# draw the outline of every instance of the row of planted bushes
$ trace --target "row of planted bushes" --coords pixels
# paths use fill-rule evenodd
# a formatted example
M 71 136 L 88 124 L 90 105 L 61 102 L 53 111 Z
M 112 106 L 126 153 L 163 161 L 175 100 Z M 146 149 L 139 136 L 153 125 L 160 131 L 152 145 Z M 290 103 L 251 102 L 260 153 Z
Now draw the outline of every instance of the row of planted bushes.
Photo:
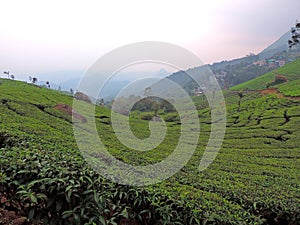
M 47 150 L 40 147 L 8 146 L 5 147 L 2 145 L 0 157 L 0 196 L 5 196 L 6 201 L 2 201 L 2 207 L 15 210 L 22 210 L 30 221 L 41 221 L 45 224 L 142 224 L 146 225 L 165 224 L 197 224 L 202 221 L 196 216 L 193 216 L 181 203 L 155 192 L 151 193 L 142 188 L 138 188 L 120 185 L 115 184 L 105 180 L 99 175 L 89 168 L 78 153 L 74 152 L 69 152 L 63 149 L 57 150 L 47 145 Z

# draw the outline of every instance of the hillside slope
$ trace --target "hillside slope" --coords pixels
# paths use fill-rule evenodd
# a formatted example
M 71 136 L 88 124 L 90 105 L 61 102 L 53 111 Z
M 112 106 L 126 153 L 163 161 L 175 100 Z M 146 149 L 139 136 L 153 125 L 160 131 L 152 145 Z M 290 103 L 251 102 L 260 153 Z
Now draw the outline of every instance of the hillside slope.
M 72 121 L 70 115 L 58 110 L 57 104 L 72 106 L 73 98 L 58 92 L 16 81 L 0 79 L 0 191 L 1 207 L 23 213 L 28 219 L 42 221 L 46 224 L 108 224 L 127 225 L 220 224 L 274 224 L 278 225 L 291 224 L 300 224 L 299 200 L 300 154 L 299 142 L 300 108 L 300 101 L 281 98 L 271 95 L 262 95 L 256 92 L 239 93 L 234 91 L 225 91 L 227 114 L 227 129 L 223 144 L 216 159 L 205 171 L 199 173 L 198 167 L 209 138 L 211 127 L 210 112 L 204 96 L 194 97 L 201 124 L 201 131 L 196 151 L 185 167 L 172 177 L 155 185 L 142 187 L 133 187 L 115 184 L 93 171 L 79 152 L 73 133 L 73 123 L 89 132 L 83 121 Z M 127 147 L 119 141 L 112 126 L 110 109 L 96 106 L 95 115 L 81 114 L 88 119 L 95 117 L 98 134 L 108 151 L 121 161 L 134 165 L 146 165 L 158 162 L 170 155 L 176 147 L 181 131 L 181 124 L 177 121 L 166 122 L 167 134 L 161 144 L 151 151 L 139 152 Z M 135 135 L 142 139 L 149 136 L 149 122 L 141 119 L 144 113 L 136 112 L 130 118 L 130 128 Z M 160 111 L 161 118 L 169 118 L 174 115 Z M 82 102 L 83 109 L 93 106 Z
M 245 89 L 254 90 L 265 89 L 270 82 L 274 81 L 276 75 L 282 75 L 288 79 L 290 81 L 300 79 L 300 58 L 299 58 L 293 62 L 289 63 L 282 67 L 278 69 L 269 72 L 259 77 L 241 84 L 234 86 L 229 89 L 234 90 L 247 90 Z
M 289 49 L 288 44 L 288 40 L 292 39 L 291 38 L 291 32 L 289 31 L 284 34 L 277 40 L 261 52 L 258 55 L 260 59 L 266 59 L 271 57 L 277 53 L 284 51 L 288 51 Z
M 215 74 L 221 87 L 226 89 L 226 88 L 240 84 L 260 76 L 272 70 L 274 65 L 270 67 L 267 62 L 261 63 L 265 60 L 277 61 L 282 60 L 287 61 L 285 62 L 293 61 L 300 56 L 300 48 L 296 47 L 290 50 L 287 43 L 291 35 L 289 30 L 277 40 L 258 54 L 254 55 L 250 54 L 244 57 L 236 59 L 223 61 L 214 63 L 209 66 L 214 74 Z M 193 91 L 196 86 L 195 82 L 188 76 L 184 72 L 180 71 L 170 75 L 168 78 L 182 86 L 189 94 L 193 94 Z M 201 70 L 201 66 L 190 69 L 194 71 Z M 280 67 L 277 63 L 275 67 Z

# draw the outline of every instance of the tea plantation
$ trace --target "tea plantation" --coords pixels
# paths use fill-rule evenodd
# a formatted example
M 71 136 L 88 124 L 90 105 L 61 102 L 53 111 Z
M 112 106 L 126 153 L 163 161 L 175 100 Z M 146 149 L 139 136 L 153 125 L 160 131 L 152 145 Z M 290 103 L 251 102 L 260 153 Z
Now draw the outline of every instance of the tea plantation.
M 248 81 L 244 83 L 234 86 L 229 89 L 234 90 L 247 90 L 245 89 L 252 90 L 256 90 L 263 89 L 267 88 L 267 85 L 275 79 L 276 75 L 281 75 L 285 77 L 290 81 L 291 81 L 299 79 L 300 59 L 300 58 L 299 58 L 292 62 L 291 62 L 280 68 L 269 72 L 265 74 L 254 79 Z
M 144 187 L 133 187 L 114 183 L 92 170 L 79 152 L 73 133 L 73 123 L 70 115 L 55 108 L 59 104 L 73 105 L 73 98 L 59 92 L 12 80 L 0 79 L 0 191 L 1 207 L 8 210 L 18 211 L 26 216 L 28 220 L 37 224 L 115 224 L 119 225 L 202 224 L 300 224 L 300 100 L 295 99 L 279 98 L 275 95 L 263 95 L 257 92 L 224 91 L 227 113 L 227 129 L 221 150 L 214 161 L 207 169 L 200 173 L 198 169 L 201 158 L 209 138 L 210 130 L 210 115 L 205 98 L 200 96 L 193 99 L 197 107 L 201 125 L 201 131 L 197 148 L 189 163 L 175 175 L 158 184 Z M 110 121 L 111 115 L 110 109 L 97 106 L 95 116 L 98 133 L 109 152 L 118 159 L 134 165 L 144 165 L 156 163 L 168 156 L 175 149 L 180 133 L 180 122 L 176 114 L 159 112 L 161 117 L 167 121 L 167 134 L 164 140 L 156 149 L 141 153 L 129 149 L 116 138 Z M 143 112 L 133 112 L 130 117 L 131 130 L 141 139 L 149 136 L 148 121 L 142 120 Z M 299 88 L 298 83 L 291 83 L 292 93 L 288 93 L 288 83 L 282 85 L 279 90 L 291 96 L 298 96 Z M 85 129 L 83 121 L 74 121 L 79 126 Z M 81 103 L 87 107 L 89 103 Z

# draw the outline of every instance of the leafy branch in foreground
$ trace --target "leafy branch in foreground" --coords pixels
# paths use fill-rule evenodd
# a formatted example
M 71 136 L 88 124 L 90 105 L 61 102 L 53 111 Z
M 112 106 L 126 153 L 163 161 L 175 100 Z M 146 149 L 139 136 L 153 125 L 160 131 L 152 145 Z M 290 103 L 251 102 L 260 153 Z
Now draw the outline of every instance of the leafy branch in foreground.
M 288 40 L 289 48 L 290 48 L 295 45 L 299 44 L 300 36 L 300 22 L 296 21 L 295 27 L 293 27 L 291 28 L 291 32 L 292 36 L 290 40 Z

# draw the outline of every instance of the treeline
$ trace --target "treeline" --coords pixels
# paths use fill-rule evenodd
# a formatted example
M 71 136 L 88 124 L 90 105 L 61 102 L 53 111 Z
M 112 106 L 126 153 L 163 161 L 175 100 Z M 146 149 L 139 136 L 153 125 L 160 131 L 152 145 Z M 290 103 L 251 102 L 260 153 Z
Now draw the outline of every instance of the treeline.
M 129 97 L 120 97 L 115 101 L 110 102 L 107 106 L 111 108 L 115 103 L 114 108 L 117 112 L 122 114 L 125 115 L 129 115 L 130 111 L 150 112 L 153 112 L 153 116 L 158 115 L 158 113 L 162 113 L 177 112 L 172 104 L 172 100 L 168 100 L 162 99 L 158 97 L 153 97 L 151 96 L 143 98 L 139 96 L 130 95 Z M 136 102 L 133 106 L 129 112 L 128 110 L 129 106 L 132 102 Z
M 224 71 L 226 72 L 226 76 L 224 80 L 219 80 L 222 85 L 225 89 L 231 86 L 246 82 L 247 81 L 253 79 L 266 73 L 274 69 L 274 67 L 262 66 L 258 65 L 250 64 L 247 62 L 241 62 L 235 65 L 229 65 L 225 67 Z M 219 71 L 214 71 L 214 73 L 217 73 L 221 71 Z
M 47 81 L 39 81 L 38 77 L 34 76 L 29 76 L 28 79 L 28 81 L 24 81 L 25 82 L 37 85 L 41 87 L 55 90 L 62 91 L 61 87 L 62 86 L 52 83 L 50 85 L 50 81 L 46 80 Z M 13 80 L 17 80 L 17 77 L 9 71 L 4 71 L 3 74 L 4 74 L 4 78 Z M 65 93 L 72 95 L 74 95 L 74 91 L 71 87 L 69 90 L 70 91 L 63 91 Z M 24 80 L 20 80 L 22 81 Z

